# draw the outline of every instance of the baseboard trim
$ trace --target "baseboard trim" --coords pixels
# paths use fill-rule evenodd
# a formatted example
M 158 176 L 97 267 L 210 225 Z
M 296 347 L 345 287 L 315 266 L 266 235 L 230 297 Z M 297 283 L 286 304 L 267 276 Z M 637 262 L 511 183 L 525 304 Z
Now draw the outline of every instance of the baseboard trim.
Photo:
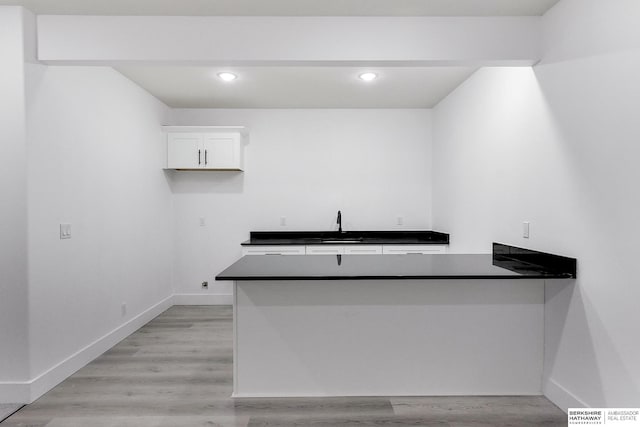
M 110 332 L 81 349 L 64 360 L 36 377 L 26 384 L 29 386 L 29 399 L 24 403 L 31 403 L 63 381 L 78 370 L 83 367 L 122 340 L 134 332 L 154 318 L 172 306 L 173 296 L 169 296 Z
M 543 392 L 546 397 L 557 406 L 566 413 L 568 412 L 568 408 L 588 408 L 590 406 L 565 388 L 552 379 L 549 379 L 544 385 Z
M 30 382 L 19 382 L 0 382 L 0 402 L 7 403 L 26 403 L 30 401 Z
M 233 294 L 173 294 L 173 305 L 233 305 Z

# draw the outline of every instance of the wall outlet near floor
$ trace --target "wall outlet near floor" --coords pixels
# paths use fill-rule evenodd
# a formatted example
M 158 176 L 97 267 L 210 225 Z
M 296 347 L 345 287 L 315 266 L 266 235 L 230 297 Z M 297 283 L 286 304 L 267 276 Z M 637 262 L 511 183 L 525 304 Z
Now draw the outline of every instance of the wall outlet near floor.
M 124 301 L 121 305 L 121 316 L 126 316 L 127 312 L 127 303 L 125 302 Z
M 286 226 L 287 222 L 287 218 L 283 216 L 281 216 L 280 219 L 280 226 Z
M 396 220 L 396 224 L 398 225 L 402 225 L 404 224 L 404 220 L 403 216 L 397 216 Z
M 70 239 L 71 237 L 71 224 L 60 224 L 60 239 Z
M 529 238 L 530 236 L 530 222 L 523 222 L 523 238 Z
M 202 285 L 202 289 L 208 289 L 208 281 L 203 281 L 205 282 L 202 282 L 201 287 Z

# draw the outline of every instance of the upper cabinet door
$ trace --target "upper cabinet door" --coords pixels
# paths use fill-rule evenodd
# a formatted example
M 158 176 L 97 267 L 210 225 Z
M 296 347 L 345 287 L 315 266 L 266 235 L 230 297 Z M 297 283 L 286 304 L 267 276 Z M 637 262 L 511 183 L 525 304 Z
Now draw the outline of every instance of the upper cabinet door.
M 203 162 L 203 167 L 207 169 L 226 170 L 242 170 L 241 142 L 239 133 L 217 133 L 213 134 L 203 134 L 202 148 L 204 153 Z
M 202 149 L 202 144 L 203 136 L 199 133 L 168 133 L 167 136 L 167 168 L 172 169 L 197 169 L 204 167 L 204 153 Z
M 242 126 L 162 126 L 167 136 L 167 169 L 184 170 L 212 170 L 243 171 L 243 134 L 246 134 L 246 128 Z

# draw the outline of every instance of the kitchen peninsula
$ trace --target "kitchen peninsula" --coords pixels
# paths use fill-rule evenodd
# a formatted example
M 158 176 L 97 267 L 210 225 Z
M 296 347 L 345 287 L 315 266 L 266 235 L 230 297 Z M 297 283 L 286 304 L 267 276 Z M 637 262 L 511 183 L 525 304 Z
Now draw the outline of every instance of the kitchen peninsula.
M 245 256 L 218 275 L 217 280 L 234 280 L 234 397 L 289 396 L 488 395 L 528 395 L 541 393 L 544 329 L 544 280 L 572 280 L 576 275 L 576 260 L 495 243 L 492 254 L 441 254 L 429 255 Z

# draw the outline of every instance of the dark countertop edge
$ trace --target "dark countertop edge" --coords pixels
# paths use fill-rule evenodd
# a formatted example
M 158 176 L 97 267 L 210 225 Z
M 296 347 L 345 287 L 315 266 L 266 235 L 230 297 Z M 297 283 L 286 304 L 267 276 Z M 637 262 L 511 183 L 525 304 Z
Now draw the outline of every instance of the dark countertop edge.
M 254 281 L 331 280 L 451 280 L 462 279 L 477 280 L 488 279 L 492 280 L 511 279 L 577 279 L 577 259 L 494 242 L 491 256 L 493 265 L 514 273 L 498 275 L 494 274 L 408 275 L 369 275 L 365 274 L 351 275 L 306 275 L 284 276 L 277 275 L 273 276 L 249 276 L 227 275 L 221 274 L 215 277 L 216 280 Z
M 494 265 L 514 272 L 529 271 L 539 272 L 542 271 L 550 275 L 566 275 L 573 279 L 577 278 L 577 259 L 569 257 L 509 245 L 501 243 L 493 242 L 492 256 Z
M 249 240 L 241 243 L 241 246 L 309 246 L 314 245 L 329 246 L 333 245 L 346 246 L 380 245 L 449 245 L 448 241 L 408 241 L 388 239 L 390 240 L 370 242 L 372 241 L 364 241 L 355 243 L 351 242 L 323 242 L 318 240 L 314 241 L 310 239 L 301 239 L 295 242 L 278 240 L 279 241 L 261 241 L 253 242 Z
M 340 232 L 335 231 L 250 231 L 250 239 L 241 243 L 242 246 L 283 246 L 288 245 L 292 246 L 313 245 L 382 245 L 387 244 L 410 245 L 449 245 L 449 234 L 430 230 L 399 230 L 357 231 Z M 363 238 L 361 242 L 327 242 L 322 239 L 334 239 L 338 240 L 342 238 Z
M 338 280 L 462 280 L 466 279 L 473 280 L 517 279 L 519 280 L 526 279 L 569 279 L 573 277 L 569 274 L 564 274 L 560 275 L 471 275 L 457 275 L 451 276 L 447 275 L 433 276 L 337 276 L 255 276 L 251 277 L 243 276 L 216 276 L 214 280 L 243 281 L 315 281 Z

